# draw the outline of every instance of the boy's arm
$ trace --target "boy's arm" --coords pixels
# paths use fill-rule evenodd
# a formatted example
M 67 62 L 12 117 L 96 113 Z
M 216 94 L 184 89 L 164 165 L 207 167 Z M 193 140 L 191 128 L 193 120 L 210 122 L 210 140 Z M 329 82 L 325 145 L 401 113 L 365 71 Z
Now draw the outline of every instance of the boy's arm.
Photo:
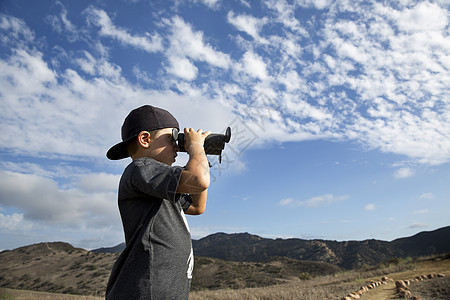
M 185 212 L 186 214 L 191 215 L 199 215 L 203 213 L 205 211 L 206 207 L 207 194 L 207 190 L 204 191 L 199 194 L 191 194 L 191 196 L 192 202 L 190 206 Z
M 203 147 L 205 138 L 210 134 L 210 131 L 204 132 L 202 130 L 194 131 L 191 127 L 190 129 L 184 128 L 185 138 L 185 147 L 189 154 L 189 159 L 181 175 L 181 176 L 176 193 L 185 193 L 193 195 L 194 194 L 200 194 L 204 192 L 205 195 L 199 199 L 202 203 L 203 197 L 206 204 L 206 192 L 210 182 L 209 164 Z

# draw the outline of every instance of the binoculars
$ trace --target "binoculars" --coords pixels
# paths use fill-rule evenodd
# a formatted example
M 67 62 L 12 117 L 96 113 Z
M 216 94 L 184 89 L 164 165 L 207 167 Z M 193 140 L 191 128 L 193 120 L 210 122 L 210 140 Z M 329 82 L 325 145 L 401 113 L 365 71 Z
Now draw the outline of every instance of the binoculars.
M 219 164 L 221 161 L 221 155 L 226 143 L 230 142 L 231 136 L 231 129 L 229 126 L 226 130 L 225 134 L 216 134 L 212 133 L 205 138 L 204 145 L 204 150 L 207 155 L 220 155 L 219 160 Z M 176 141 L 179 148 L 180 148 L 180 152 L 188 152 L 185 148 L 185 137 L 184 133 L 180 133 L 175 127 L 172 131 L 172 138 Z

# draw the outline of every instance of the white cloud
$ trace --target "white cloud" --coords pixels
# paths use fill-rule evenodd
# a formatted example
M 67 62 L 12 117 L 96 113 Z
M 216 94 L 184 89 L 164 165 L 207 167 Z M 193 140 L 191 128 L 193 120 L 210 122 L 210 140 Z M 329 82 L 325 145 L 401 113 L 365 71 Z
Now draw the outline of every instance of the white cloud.
M 32 227 L 31 223 L 27 222 L 24 222 L 24 219 L 23 214 L 18 213 L 14 213 L 10 215 L 5 215 L 1 213 L 0 214 L 0 232 L 5 231 L 14 231 L 19 230 L 23 231 L 28 230 Z
M 342 201 L 348 199 L 348 195 L 340 196 L 336 196 L 332 194 L 326 194 L 319 196 L 310 198 L 310 199 L 304 201 L 294 200 L 293 198 L 289 198 L 283 199 L 278 203 L 278 205 L 283 206 L 302 206 L 311 207 L 328 206 L 336 202 Z
M 264 17 L 260 19 L 249 15 L 237 15 L 231 10 L 227 15 L 228 22 L 234 26 L 239 30 L 244 32 L 251 36 L 256 42 L 263 43 L 267 43 L 267 40 L 260 37 L 260 32 L 263 26 L 267 23 L 268 19 Z
M 228 54 L 218 51 L 212 46 L 206 42 L 202 32 L 200 31 L 194 31 L 191 25 L 187 23 L 179 16 L 175 16 L 169 21 L 166 20 L 166 24 L 170 27 L 171 35 L 169 38 L 170 46 L 167 54 L 170 56 L 175 55 L 182 57 L 188 57 L 195 61 L 205 62 L 215 67 L 227 69 L 231 66 L 231 60 Z
M 105 58 L 95 59 L 88 51 L 83 51 L 85 56 L 86 57 L 74 59 L 83 71 L 90 75 L 94 76 L 98 76 L 106 78 L 116 82 L 121 80 L 121 67 L 115 64 L 108 62 Z
M 351 6 L 341 3 L 298 1 L 296 5 L 304 6 L 329 7 L 329 12 L 322 15 L 326 20 L 319 33 L 322 38 L 317 42 L 312 42 L 308 33 L 301 29 L 312 29 L 298 19 L 292 20 L 294 6 L 278 1 L 266 1 L 267 5 L 277 17 L 265 20 L 264 26 L 274 26 L 278 22 L 284 26 L 277 37 L 269 36 L 270 46 L 261 47 L 244 43 L 240 46 L 245 50 L 240 63 L 236 65 L 238 71 L 243 71 L 252 78 L 238 76 L 242 83 L 255 91 L 258 87 L 250 78 L 265 80 L 273 78 L 286 91 L 275 89 L 273 99 L 281 103 L 282 118 L 269 124 L 279 128 L 289 128 L 289 135 L 279 135 L 277 130 L 268 129 L 267 138 L 282 140 L 297 140 L 314 137 L 330 137 L 342 139 L 355 139 L 368 148 L 375 148 L 385 152 L 402 154 L 413 158 L 422 163 L 439 164 L 449 160 L 450 141 L 446 137 L 450 135 L 450 128 L 448 108 L 444 103 L 446 92 L 445 78 L 450 80 L 449 69 L 442 58 L 449 57 L 450 42 L 441 26 L 427 26 L 426 34 L 411 36 L 412 33 L 395 27 L 398 15 L 408 10 L 400 7 L 398 11 L 379 3 L 367 7 Z M 245 15 L 239 20 L 236 13 L 230 12 L 227 19 L 238 28 L 255 37 L 266 38 L 258 27 L 251 22 L 245 22 Z M 357 19 L 347 20 L 337 17 L 340 12 L 352 11 Z M 302 55 L 314 55 L 314 61 L 302 60 Z M 302 45 L 306 43 L 310 46 L 290 49 L 286 45 Z M 339 93 L 332 91 L 343 87 L 343 91 Z M 266 56 L 266 52 L 279 55 Z M 309 117 L 313 117 L 315 122 L 309 122 Z M 249 104 L 250 111 L 254 103 Z M 432 9 L 438 10 L 436 4 Z
M 248 8 L 251 8 L 251 6 L 248 0 L 240 0 L 240 3 L 244 6 Z
M 1 59 L 0 64 L 2 71 L 0 85 L 2 102 L 1 119 L 0 123 L 4 131 L 0 138 L 0 146 L 11 149 L 19 149 L 23 153 L 32 152 L 36 155 L 45 152 L 64 154 L 92 155 L 97 156 L 101 146 L 99 143 L 102 130 L 110 126 L 100 119 L 98 114 L 102 113 L 112 118 L 117 114 L 112 107 L 104 106 L 103 102 L 111 105 L 123 95 L 127 86 L 119 86 L 106 79 L 89 82 L 84 80 L 74 70 L 69 70 L 64 74 L 57 75 L 47 64 L 43 59 L 42 53 L 37 52 L 31 53 L 19 50 L 6 61 Z
M 286 206 L 290 204 L 294 201 L 292 198 L 288 198 L 280 200 L 279 205 L 282 206 Z
M 167 70 L 170 73 L 187 80 L 192 80 L 196 78 L 197 74 L 197 69 L 188 58 L 194 61 L 205 62 L 212 66 L 227 69 L 231 66 L 231 60 L 228 54 L 215 50 L 213 46 L 205 42 L 205 39 L 201 31 L 194 31 L 191 25 L 187 23 L 179 16 L 175 16 L 170 21 L 166 19 L 165 23 L 170 27 L 171 34 L 169 38 L 170 47 L 166 52 L 169 63 Z
M 402 167 L 395 171 L 394 176 L 397 178 L 406 178 L 414 176 L 415 172 L 410 168 L 406 167 Z
M 435 198 L 435 195 L 432 193 L 425 193 L 421 195 L 420 195 L 419 199 L 422 200 L 430 200 Z
M 90 173 L 79 176 L 79 180 L 78 185 L 80 189 L 87 193 L 101 193 L 116 192 L 118 188 L 119 184 L 120 176 L 106 173 Z
M 206 22 L 198 22 L 180 10 L 179 15 L 173 16 L 173 10 L 156 12 L 147 18 L 149 27 L 134 28 L 124 23 L 120 16 L 91 6 L 84 11 L 87 23 L 81 21 L 62 6 L 57 15 L 48 17 L 44 26 L 52 25 L 54 32 L 43 35 L 42 26 L 33 31 L 23 20 L 0 13 L 0 42 L 4 50 L 0 60 L 0 147 L 10 154 L 47 158 L 46 162 L 63 157 L 72 162 L 103 159 L 108 148 L 120 140 L 120 127 L 126 114 L 133 108 L 148 103 L 168 109 L 178 118 L 180 125 L 220 132 L 234 121 L 232 142 L 227 146 L 222 166 L 211 171 L 218 178 L 224 170 L 242 171 L 246 166 L 240 159 L 243 151 L 274 141 L 299 141 L 318 138 L 357 141 L 365 148 L 408 156 L 414 163 L 441 164 L 450 162 L 450 107 L 447 100 L 450 77 L 450 41 L 448 33 L 448 11 L 445 1 L 423 2 L 370 2 L 361 5 L 344 1 L 264 1 L 259 10 L 231 11 L 215 0 L 191 0 L 197 3 L 201 2 L 222 16 L 220 30 L 200 27 Z M 29 229 L 59 227 L 65 230 L 106 231 L 111 217 L 115 216 L 114 226 L 119 226 L 116 196 L 118 176 L 102 173 L 89 174 L 91 170 L 61 165 L 45 168 L 37 163 L 14 163 L 6 161 L 1 163 L 0 200 L 2 207 L 13 207 L 13 212 L 0 208 L 0 228 L 16 231 L 23 227 Z M 282 198 L 277 205 L 287 207 L 321 207 L 345 200 L 347 196 L 327 194 L 307 199 Z M 151 68 L 141 60 L 129 66 L 121 51 L 132 49 L 152 61 Z M 395 175 L 398 179 L 414 176 L 414 169 L 397 165 Z M 318 14 L 306 19 L 302 13 L 303 7 L 323 9 Z M 435 198 L 434 193 L 424 193 L 418 198 L 424 202 Z M 128 77 L 131 67 L 138 82 L 134 83 Z M 250 1 L 240 1 L 243 6 L 251 8 Z M 367 204 L 366 210 L 376 209 L 374 204 Z M 416 222 L 417 227 L 428 225 Z M 426 213 L 425 209 L 413 213 Z
M 170 73 L 178 77 L 189 81 L 194 80 L 197 76 L 198 72 L 198 68 L 188 59 L 186 57 L 170 56 L 168 59 L 169 65 L 166 70 Z
M 349 197 L 347 196 L 336 196 L 332 194 L 325 194 L 325 195 L 314 197 L 303 202 L 302 201 L 302 205 L 305 205 L 309 207 L 313 207 L 324 206 L 329 205 L 335 202 L 345 200 Z
M 5 32 L 9 33 L 0 35 L 0 40 L 3 45 L 13 45 L 18 44 L 22 48 L 28 48 L 28 43 L 35 41 L 35 33 L 27 26 L 23 20 L 11 16 L 0 14 L 0 29 Z
M 375 204 L 367 204 L 364 208 L 365 211 L 370 211 L 375 210 Z
M 160 91 L 146 90 L 132 85 L 123 78 L 119 67 L 103 58 L 98 59 L 86 51 L 82 51 L 82 57 L 71 57 L 85 73 L 96 78 L 92 80 L 87 79 L 73 69 L 67 69 L 62 73 L 57 73 L 45 62 L 42 52 L 34 51 L 17 50 L 6 60 L 0 60 L 0 66 L 2 70 L 0 84 L 2 107 L 0 111 L 0 125 L 4 131 L 0 138 L 0 147 L 38 156 L 47 153 L 104 157 L 106 150 L 113 144 L 120 141 L 120 127 L 126 115 L 131 109 L 148 103 L 168 109 L 179 119 L 180 123 L 201 128 L 208 126 L 213 130 L 223 130 L 234 117 L 226 107 L 203 96 L 200 89 L 191 95 L 178 95 L 171 91 Z M 111 133 L 104 137 L 105 132 Z
M 292 4 L 285 1 L 271 0 L 267 0 L 269 1 L 265 1 L 265 5 L 266 5 L 275 12 L 276 16 L 276 21 L 282 23 L 284 27 L 289 29 L 296 34 L 303 36 L 307 36 L 309 35 L 307 31 L 300 23 L 299 19 L 295 18 L 295 9 L 297 4 Z
M 199 2 L 205 5 L 209 8 L 215 10 L 219 8 L 221 1 L 222 0 L 190 0 L 195 3 Z
M 357 94 L 363 102 L 353 102 L 360 107 L 369 107 L 365 112 L 351 114 L 353 121 L 342 115 L 352 126 L 348 128 L 347 136 L 351 138 L 361 136 L 363 143 L 387 152 L 399 153 L 416 158 L 425 163 L 438 164 L 449 159 L 448 150 L 450 146 L 447 136 L 449 128 L 448 113 L 442 101 L 446 96 L 446 88 L 441 78 L 450 78 L 448 70 L 441 62 L 441 57 L 449 57 L 449 41 L 443 26 L 449 22 L 447 17 L 426 21 L 427 18 L 441 16 L 444 10 L 435 4 L 420 4 L 416 7 L 397 11 L 378 2 L 369 11 L 359 7 L 352 8 L 360 17 L 353 21 L 336 19 L 330 14 L 323 31 L 325 38 L 323 45 L 332 46 L 338 56 L 331 59 L 328 53 L 324 56 L 326 64 L 331 67 L 327 80 L 332 85 L 348 84 Z M 426 22 L 419 33 L 410 30 L 418 24 L 411 20 L 420 11 L 426 17 L 418 16 Z M 330 8 L 332 12 L 349 9 L 338 4 Z M 398 21 L 403 25 L 398 28 L 392 25 Z M 346 62 L 349 58 L 355 62 L 350 63 Z M 322 52 L 323 47 L 316 50 Z
M 157 23 L 163 29 L 158 33 L 136 33 L 117 24 L 104 11 L 91 6 L 84 12 L 90 24 L 98 27 L 101 37 L 109 37 L 118 43 L 151 52 L 160 52 L 168 58 L 161 66 L 172 76 L 160 78 L 165 88 L 177 89 L 186 99 L 168 90 L 154 91 L 136 87 L 125 78 L 120 65 L 108 57 L 107 48 L 98 41 L 93 45 L 103 56 L 99 58 L 85 50 L 70 57 L 75 69 L 54 70 L 57 58 L 47 59 L 38 49 L 41 42 L 36 42 L 35 34 L 22 20 L 2 15 L 0 24 L 2 45 L 10 45 L 11 55 L 0 61 L 2 101 L 1 124 L 6 133 L 0 137 L 0 145 L 22 152 L 32 148 L 37 154 L 48 151 L 61 154 L 103 155 L 108 144 L 117 140 L 119 134 L 101 140 L 102 132 L 119 129 L 125 114 L 131 109 L 156 97 L 155 103 L 168 107 L 181 115 L 193 114 L 189 100 L 199 104 L 212 103 L 216 110 L 226 107 L 228 122 L 235 117 L 230 111 L 251 110 L 254 98 L 262 92 L 279 105 L 274 107 L 271 102 L 258 108 L 271 110 L 264 137 L 269 140 L 294 141 L 315 138 L 333 138 L 357 140 L 365 147 L 408 156 L 422 163 L 438 164 L 450 161 L 450 110 L 445 100 L 448 94 L 450 42 L 445 29 L 449 18 L 440 18 L 446 11 L 436 3 L 425 2 L 414 6 L 399 5 L 394 9 L 387 3 L 351 7 L 343 2 L 315 1 L 302 1 L 291 4 L 270 0 L 266 5 L 270 12 L 265 19 L 229 11 L 227 21 L 254 38 L 267 39 L 271 44 L 246 43 L 240 58 L 238 53 L 233 58 L 210 43 L 209 37 L 179 16 Z M 327 8 L 322 14 L 321 28 L 295 16 L 295 11 L 300 6 Z M 63 9 L 59 18 L 60 25 L 73 32 L 78 29 Z M 20 127 L 29 139 L 30 147 L 15 138 Z M 135 67 L 135 74 L 147 82 L 152 82 L 150 75 Z M 340 12 L 354 12 L 353 20 L 343 19 Z M 225 81 L 221 78 L 224 72 L 214 72 L 215 68 L 232 73 Z M 266 26 L 278 32 L 276 37 L 262 30 Z M 226 120 L 214 121 L 217 113 L 207 119 L 222 126 Z M 208 77 L 208 82 L 194 82 L 200 75 Z M 410 21 L 415 17 L 421 25 L 420 29 Z M 61 143 L 61 137 L 69 138 L 72 144 Z M 409 176 L 405 169 L 396 176 Z M 249 122 L 256 129 L 260 123 Z M 88 31 L 79 26 L 79 32 Z
M 290 92 L 297 90 L 301 88 L 305 85 L 305 83 L 304 79 L 300 77 L 296 71 L 292 70 L 291 70 L 280 76 L 278 81 L 286 86 L 287 91 Z
M 324 9 L 328 7 L 330 7 L 331 1 L 329 0 L 299 0 L 297 1 L 298 5 L 306 7 L 315 7 L 318 9 Z
M 429 227 L 429 224 L 425 223 L 414 223 L 409 226 L 408 227 L 408 228 L 413 229 L 420 228 L 424 228 Z
M 61 7 L 61 12 L 59 16 L 52 15 L 48 15 L 45 19 L 52 27 L 53 30 L 60 34 L 64 34 L 64 35 L 70 42 L 74 42 L 79 39 L 83 37 L 84 33 L 82 32 L 68 19 L 67 14 L 68 13 L 64 6 L 61 2 L 56 2 L 55 5 Z
M 264 80 L 268 78 L 267 68 L 265 62 L 264 62 L 262 57 L 261 57 L 257 54 L 251 51 L 247 51 L 243 56 L 242 61 L 242 71 L 243 71 L 253 77 L 257 78 L 261 80 Z
M 326 108 L 322 108 L 314 106 L 305 101 L 294 96 L 289 94 L 285 94 L 285 100 L 284 107 L 291 111 L 293 115 L 298 116 L 302 118 L 312 118 L 318 121 L 324 121 L 332 119 L 332 115 L 326 111 Z
M 117 40 L 124 45 L 130 46 L 149 52 L 156 52 L 162 50 L 162 39 L 158 33 L 149 34 L 151 33 L 146 33 L 143 35 L 135 35 L 131 34 L 125 29 L 115 26 L 105 11 L 95 8 L 91 6 L 85 12 L 87 16 L 88 22 L 100 27 L 100 35 L 101 35 L 113 38 Z
M 408 32 L 415 31 L 432 31 L 436 30 L 438 31 L 443 29 L 447 26 L 448 22 L 448 11 L 440 7 L 436 4 L 425 1 L 420 3 L 410 9 L 406 9 L 402 12 L 398 12 L 397 19 L 397 23 L 400 29 Z
M 0 170 L 0 202 L 2 206 L 13 207 L 23 212 L 23 217 L 27 222 L 34 221 L 44 224 L 51 224 L 65 228 L 106 227 L 115 227 L 118 219 L 118 212 L 116 204 L 116 192 L 109 189 L 113 185 L 108 183 L 112 178 L 117 182 L 117 176 L 102 174 L 92 174 L 85 178 L 80 179 L 81 186 L 68 189 L 61 189 L 54 180 L 30 174 L 23 174 Z M 95 186 L 86 182 L 91 178 L 100 179 L 96 184 L 105 184 L 105 186 Z M 22 221 L 22 218 L 17 217 L 7 217 L 12 220 Z

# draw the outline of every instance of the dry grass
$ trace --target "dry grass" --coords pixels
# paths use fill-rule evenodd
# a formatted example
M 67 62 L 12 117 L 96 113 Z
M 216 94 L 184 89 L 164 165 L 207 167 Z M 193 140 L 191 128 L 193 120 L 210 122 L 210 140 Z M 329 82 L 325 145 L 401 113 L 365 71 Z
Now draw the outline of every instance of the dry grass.
M 235 300 L 239 299 L 252 300 L 278 299 L 282 300 L 289 299 L 321 300 L 332 299 L 338 299 L 359 288 L 372 280 L 379 280 L 383 276 L 388 276 L 395 280 L 400 280 L 411 279 L 418 275 L 434 273 L 442 273 L 450 276 L 450 259 L 442 259 L 438 257 L 431 259 L 410 260 L 393 266 L 362 271 L 350 271 L 331 276 L 324 276 L 306 281 L 300 281 L 260 288 L 251 288 L 235 290 L 202 291 L 190 293 L 190 300 Z M 435 298 L 438 299 L 450 299 L 450 295 L 446 294 L 447 290 L 434 287 L 434 291 L 430 290 L 425 284 L 421 291 L 422 295 L 429 295 L 433 293 L 437 293 L 445 298 Z M 377 300 L 392 299 L 393 298 L 376 298 Z M 427 297 L 423 299 L 435 299 Z
M 210 291 L 201 291 L 191 292 L 190 300 L 231 300 L 238 299 L 249 300 L 253 299 L 257 300 L 274 299 L 280 300 L 289 299 L 319 300 L 338 299 L 357 289 L 371 280 L 378 280 L 383 276 L 388 276 L 395 280 L 411 279 L 418 275 L 434 273 L 442 273 L 450 276 L 450 259 L 438 258 L 411 260 L 387 267 L 369 268 L 365 270 L 342 272 L 336 275 L 322 276 L 303 281 L 298 278 L 292 278 L 291 282 L 267 287 L 236 289 L 226 289 Z M 14 290 L 6 289 L 0 289 L 0 300 L 11 299 L 85 300 L 98 300 L 104 298 L 89 296 L 83 296 Z M 431 279 L 426 282 L 421 282 L 411 285 L 411 290 L 415 289 L 425 299 L 450 299 L 449 290 L 449 280 L 446 276 L 445 279 Z M 381 297 L 375 295 L 382 295 L 376 289 L 366 294 L 361 298 L 381 300 L 392 299 L 392 295 L 388 297 L 385 295 Z M 376 298 L 370 297 L 371 293 Z
M 421 297 L 424 299 L 442 300 L 446 300 L 450 299 L 450 277 L 446 277 L 442 278 L 438 278 L 431 280 L 420 282 L 413 282 L 410 287 L 410 289 L 413 295 Z
M 278 299 L 282 300 L 287 299 L 336 299 L 340 295 L 344 295 L 348 290 L 352 290 L 356 287 L 352 284 L 336 285 L 338 286 L 328 285 L 321 286 L 315 279 L 314 282 L 303 282 L 291 283 L 274 286 L 259 288 L 251 288 L 236 290 L 201 291 L 199 292 L 191 293 L 190 299 L 197 300 L 215 299 L 219 300 L 243 299 L 247 300 L 266 299 Z
M 102 297 L 86 296 L 75 295 L 50 293 L 33 291 L 19 290 L 8 289 L 4 288 L 0 288 L 0 300 L 27 300 L 31 299 L 48 300 L 98 300 L 103 299 Z
M 356 290 L 366 281 L 373 278 L 379 278 L 389 273 L 411 268 L 411 265 L 407 265 L 397 266 L 380 269 L 364 271 L 352 271 L 344 272 L 334 275 L 318 277 L 307 281 L 295 280 L 290 283 L 258 288 L 251 288 L 235 290 L 200 291 L 191 293 L 190 299 L 195 300 L 205 300 L 209 299 L 224 300 L 232 300 L 239 299 L 252 300 L 275 299 L 285 300 L 286 299 L 315 299 L 319 300 L 332 299 L 338 299 L 349 292 Z
M 65 243 L 42 243 L 24 247 L 9 251 L 0 252 L 0 287 L 24 290 L 30 290 L 55 293 L 87 295 L 103 296 L 107 281 L 114 261 L 117 257 L 117 254 L 92 253 L 82 249 L 77 249 Z

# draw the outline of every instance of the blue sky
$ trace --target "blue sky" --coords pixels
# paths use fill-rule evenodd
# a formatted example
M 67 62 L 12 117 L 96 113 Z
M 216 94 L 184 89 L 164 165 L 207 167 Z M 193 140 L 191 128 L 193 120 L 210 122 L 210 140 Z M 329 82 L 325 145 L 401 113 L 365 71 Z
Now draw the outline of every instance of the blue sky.
M 197 239 L 216 232 L 247 232 L 266 237 L 347 240 L 381 239 L 390 240 L 449 225 L 450 215 L 450 49 L 448 1 L 338 1 L 330 0 L 266 1 L 232 0 L 149 1 L 145 0 L 89 1 L 46 1 L 2 0 L 0 6 L 0 249 L 8 249 L 44 241 L 63 241 L 88 249 L 119 244 L 124 240 L 116 201 L 118 180 L 129 160 L 110 161 L 104 156 L 109 147 L 119 141 L 121 123 L 130 110 L 144 104 L 150 104 L 170 110 L 182 126 L 222 132 L 232 126 L 232 139 L 225 149 L 222 164 L 218 164 L 217 157 L 210 157 L 212 180 L 206 214 L 188 218 L 193 238 Z M 180 154 L 177 164 L 184 165 L 188 156 Z

